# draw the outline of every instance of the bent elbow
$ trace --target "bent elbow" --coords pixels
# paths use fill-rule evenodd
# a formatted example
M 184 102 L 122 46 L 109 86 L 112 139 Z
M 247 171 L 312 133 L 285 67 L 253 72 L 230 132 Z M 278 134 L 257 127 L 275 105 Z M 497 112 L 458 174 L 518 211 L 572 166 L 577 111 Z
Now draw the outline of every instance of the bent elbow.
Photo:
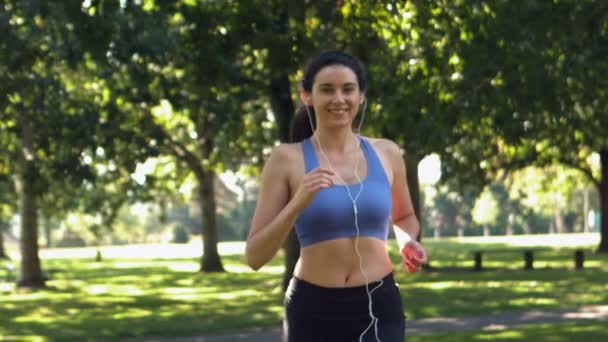
M 256 272 L 259 271 L 259 270 L 262 266 L 263 265 L 255 264 L 250 263 L 249 265 L 252 270 Z
M 254 271 L 258 271 L 262 266 L 260 263 L 253 260 L 248 256 L 246 258 L 247 265 Z
M 258 259 L 254 257 L 253 253 L 249 250 L 249 246 L 246 247 L 245 257 L 247 265 L 252 269 L 252 270 L 257 271 L 263 266 L 263 263 L 258 260 Z

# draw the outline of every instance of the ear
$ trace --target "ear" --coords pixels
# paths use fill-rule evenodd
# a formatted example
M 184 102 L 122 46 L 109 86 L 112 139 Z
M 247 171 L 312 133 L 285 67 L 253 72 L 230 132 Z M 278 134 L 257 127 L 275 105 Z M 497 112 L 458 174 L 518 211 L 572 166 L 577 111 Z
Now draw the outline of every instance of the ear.
M 366 93 L 361 93 L 360 96 L 360 104 L 362 104 L 366 101 L 365 94 Z
M 302 88 L 300 90 L 300 99 L 303 104 L 307 106 L 312 106 L 311 98 L 311 94 Z

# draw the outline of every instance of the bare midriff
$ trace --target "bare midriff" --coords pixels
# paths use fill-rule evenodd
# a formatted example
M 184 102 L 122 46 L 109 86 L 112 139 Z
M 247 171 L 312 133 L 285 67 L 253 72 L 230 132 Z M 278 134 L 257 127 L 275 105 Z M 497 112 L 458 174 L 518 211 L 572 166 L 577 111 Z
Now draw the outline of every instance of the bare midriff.
M 392 271 L 392 264 L 388 255 L 385 241 L 368 237 L 359 237 L 357 245 L 362 259 L 362 271 L 360 265 L 360 259 L 355 249 L 356 237 L 342 238 L 324 241 L 302 248 L 300 254 L 300 258 L 297 263 L 293 274 L 298 278 L 323 287 L 350 287 L 366 285 L 366 278 L 369 283 L 380 280 Z

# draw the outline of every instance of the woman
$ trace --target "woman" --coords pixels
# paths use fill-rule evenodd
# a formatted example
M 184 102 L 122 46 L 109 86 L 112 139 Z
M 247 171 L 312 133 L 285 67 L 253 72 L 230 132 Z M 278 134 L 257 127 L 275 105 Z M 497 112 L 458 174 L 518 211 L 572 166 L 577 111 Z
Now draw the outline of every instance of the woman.
M 399 292 L 392 276 L 392 265 L 388 255 L 386 242 L 390 217 L 394 224 L 405 266 L 409 272 L 415 272 L 427 261 L 424 247 L 408 236 L 416 237 L 420 229 L 413 210 L 406 179 L 406 171 L 398 146 L 390 140 L 361 137 L 353 131 L 353 123 L 361 105 L 365 109 L 366 74 L 361 63 L 352 56 L 336 51 L 323 52 L 310 62 L 305 70 L 300 92 L 302 107 L 294 120 L 309 126 L 295 127 L 297 131 L 308 127 L 308 137 L 300 143 L 282 144 L 273 150 L 263 170 L 261 187 L 247 242 L 246 255 L 248 264 L 257 271 L 277 253 L 294 225 L 301 245 L 301 251 L 285 299 L 284 340 L 289 342 L 348 341 L 404 341 L 405 321 Z

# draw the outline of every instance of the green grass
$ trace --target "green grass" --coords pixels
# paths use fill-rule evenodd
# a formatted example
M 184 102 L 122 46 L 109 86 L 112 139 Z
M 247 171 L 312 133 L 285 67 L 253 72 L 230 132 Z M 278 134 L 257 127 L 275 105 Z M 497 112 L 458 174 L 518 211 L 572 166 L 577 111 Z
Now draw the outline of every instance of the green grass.
M 47 268 L 55 270 L 48 289 L 33 292 L 21 290 L 4 293 L 0 313 L 0 336 L 35 337 L 47 336 L 53 339 L 73 339 L 82 337 L 99 338 L 158 335 L 163 336 L 174 336 L 231 331 L 260 326 L 276 326 L 279 322 L 282 301 L 280 297 L 280 275 L 264 273 L 238 273 L 204 274 L 196 273 L 198 266 L 196 260 L 176 260 L 110 260 L 98 263 L 87 260 L 47 260 L 45 264 Z M 227 265 L 237 262 L 235 257 L 225 257 Z
M 93 261 L 91 249 L 68 250 L 77 258 L 72 258 L 62 250 L 44 252 L 43 267 L 51 276 L 47 289 L 36 291 L 17 289 L 6 280 L 15 276 L 6 269 L 7 261 L 0 261 L 0 336 L 22 340 L 112 339 L 140 336 L 185 336 L 201 334 L 219 334 L 257 328 L 277 328 L 282 316 L 281 278 L 282 258 L 278 257 L 258 272 L 252 272 L 244 264 L 239 249 L 222 256 L 228 273 L 198 274 L 198 258 L 170 258 L 162 248 L 143 252 L 140 245 L 119 249 L 126 254 L 111 254 L 118 249 L 108 249 L 107 256 L 118 256 L 99 263 Z M 539 254 L 535 264 L 540 268 L 533 271 L 523 271 L 521 254 L 498 254 L 483 261 L 491 270 L 480 272 L 470 271 L 473 264 L 468 251 L 488 244 L 479 243 L 460 243 L 450 240 L 426 242 L 434 269 L 416 274 L 409 274 L 401 270 L 395 245 L 391 242 L 391 257 L 395 263 L 395 277 L 399 283 L 408 318 L 471 315 L 523 310 L 561 308 L 590 304 L 604 304 L 608 302 L 608 257 L 589 254 L 583 271 L 573 270 L 572 247 L 545 251 Z M 487 332 L 461 333 L 463 340 L 485 339 L 490 340 L 509 339 L 510 332 Z M 544 334 L 554 335 L 551 328 L 539 327 L 516 329 L 525 335 Z M 581 338 L 598 332 L 593 323 L 580 330 Z M 136 250 L 138 258 L 125 258 Z M 555 325 L 556 329 L 568 329 L 568 325 Z M 187 245 L 176 250 L 187 249 Z
M 473 263 L 470 251 L 481 248 L 515 248 L 520 249 L 524 247 L 512 247 L 502 244 L 469 244 L 446 241 L 435 242 L 431 241 L 426 243 L 434 270 L 414 275 L 399 273 L 397 279 L 402 285 L 402 293 L 408 317 L 419 318 L 442 316 L 477 315 L 522 310 L 561 308 L 587 304 L 599 304 L 608 302 L 608 256 L 595 255 L 587 247 L 585 270 L 574 270 L 574 263 L 573 259 L 574 247 L 550 249 L 535 254 L 535 270 L 529 271 L 523 270 L 523 253 L 501 253 L 484 256 L 484 267 L 488 269 L 480 272 L 472 271 Z
M 566 342 L 577 341 L 598 342 L 606 340 L 607 335 L 605 322 L 578 322 L 576 323 L 542 324 L 522 326 L 517 328 L 499 331 L 467 332 L 456 332 L 437 334 L 421 335 L 408 337 L 407 342 L 435 342 L 439 341 L 454 342 L 489 341 L 501 341 L 536 342 L 540 341 L 547 342 Z

